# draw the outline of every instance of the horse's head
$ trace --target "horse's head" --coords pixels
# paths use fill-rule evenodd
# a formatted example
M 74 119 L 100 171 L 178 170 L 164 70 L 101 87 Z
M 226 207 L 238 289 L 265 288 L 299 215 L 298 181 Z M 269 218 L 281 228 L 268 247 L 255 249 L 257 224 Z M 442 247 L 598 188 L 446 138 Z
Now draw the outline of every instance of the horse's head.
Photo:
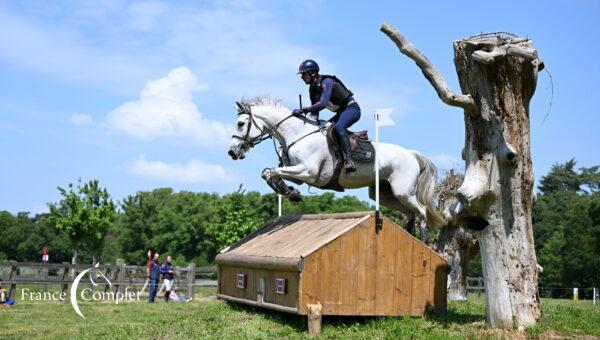
M 236 106 L 238 118 L 228 154 L 235 160 L 245 158 L 245 154 L 265 136 L 265 133 L 253 115 L 250 104 L 235 102 Z

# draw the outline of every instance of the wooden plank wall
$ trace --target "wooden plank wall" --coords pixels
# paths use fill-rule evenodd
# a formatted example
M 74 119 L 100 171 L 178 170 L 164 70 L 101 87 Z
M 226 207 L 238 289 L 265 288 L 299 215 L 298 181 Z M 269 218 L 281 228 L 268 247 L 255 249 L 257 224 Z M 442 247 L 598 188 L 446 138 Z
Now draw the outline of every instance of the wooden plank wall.
M 239 267 L 234 267 L 221 265 L 219 268 L 219 294 L 223 294 L 256 302 L 257 300 L 257 287 L 259 279 L 264 278 L 265 286 L 264 302 L 267 302 L 290 307 L 297 308 L 299 285 L 299 272 L 261 270 Z M 283 278 L 287 279 L 287 294 L 284 295 L 275 293 L 275 278 Z M 247 287 L 243 289 L 237 287 L 237 274 L 247 274 Z
M 432 309 L 442 311 L 446 309 L 446 262 L 426 246 L 406 232 L 395 226 L 391 221 L 384 219 L 383 229 L 376 234 L 373 217 L 307 257 L 304 263 L 304 271 L 301 275 L 301 284 L 299 313 L 306 314 L 306 304 L 322 303 L 322 315 L 410 315 L 419 316 Z

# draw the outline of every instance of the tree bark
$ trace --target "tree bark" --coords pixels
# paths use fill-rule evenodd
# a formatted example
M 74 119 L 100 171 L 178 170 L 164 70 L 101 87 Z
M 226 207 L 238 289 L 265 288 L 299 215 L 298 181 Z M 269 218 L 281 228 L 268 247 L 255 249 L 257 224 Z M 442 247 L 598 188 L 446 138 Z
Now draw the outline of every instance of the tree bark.
M 78 252 L 78 250 L 76 246 L 73 251 L 74 251 L 73 253 L 72 260 L 72 264 L 76 264 L 77 260 Z
M 453 212 L 475 230 L 481 230 L 475 233 L 480 246 L 486 291 L 489 324 L 499 328 L 525 327 L 535 324 L 541 317 L 538 292 L 538 270 L 532 231 L 531 207 L 533 198 L 533 176 L 530 146 L 529 104 L 536 86 L 539 61 L 529 39 L 511 39 L 499 36 L 481 36 L 454 42 L 455 62 L 462 91 L 472 96 L 478 108 L 478 115 L 465 115 L 466 143 L 463 153 L 466 163 L 465 180 L 457 192 L 462 209 L 459 205 Z
M 460 104 L 444 101 L 450 105 L 462 107 L 465 111 L 466 142 L 463 157 L 466 162 L 465 179 L 458 191 L 459 203 L 451 209 L 456 225 L 464 225 L 474 230 L 480 246 L 486 291 L 487 317 L 488 323 L 493 327 L 509 329 L 515 327 L 519 329 L 535 324 L 541 317 L 538 289 L 538 269 L 533 240 L 531 215 L 533 177 L 530 150 L 529 103 L 534 93 L 537 80 L 537 73 L 544 67 L 529 39 L 510 37 L 506 35 L 490 34 L 463 39 L 454 43 L 455 63 L 463 95 L 473 99 L 472 104 L 463 99 Z M 425 57 L 402 47 L 408 42 L 392 27 L 385 23 L 381 28 L 398 46 L 401 51 L 415 61 Z M 432 77 L 431 66 L 424 68 L 417 62 L 426 77 L 437 90 L 444 81 L 439 77 Z
M 453 223 L 449 208 L 458 202 L 457 192 L 464 179 L 464 175 L 451 170 L 436 187 L 435 192 L 438 204 L 438 208 L 449 222 L 446 228 L 439 229 L 434 246 L 435 250 L 448 262 L 450 270 L 448 277 L 447 295 L 449 300 L 454 301 L 465 301 L 467 297 L 466 273 L 469 262 L 479 252 L 479 245 L 472 233 L 462 226 L 457 226 Z
M 447 286 L 448 299 L 452 301 L 463 301 L 467 300 L 466 270 L 469 262 L 478 251 L 478 243 L 474 236 L 462 227 L 457 227 L 451 224 L 445 228 L 439 230 L 435 246 L 436 251 L 448 262 L 450 268 L 450 272 L 448 276 L 448 288 Z

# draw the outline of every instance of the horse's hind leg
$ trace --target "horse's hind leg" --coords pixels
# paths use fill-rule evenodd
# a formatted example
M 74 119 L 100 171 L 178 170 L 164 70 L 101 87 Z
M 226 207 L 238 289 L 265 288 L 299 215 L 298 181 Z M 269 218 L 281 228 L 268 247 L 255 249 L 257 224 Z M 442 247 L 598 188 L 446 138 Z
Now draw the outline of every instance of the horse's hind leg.
M 418 202 L 416 194 L 416 179 L 406 176 L 396 176 L 390 181 L 391 191 L 393 192 L 393 196 L 399 201 L 401 205 L 412 212 L 414 217 L 415 215 L 419 224 L 421 237 L 421 241 L 425 242 L 427 241 L 426 212 L 426 207 L 419 202 Z M 414 223 L 413 228 L 414 230 Z
M 396 198 L 404 204 L 412 208 L 417 221 L 412 220 L 412 233 L 414 237 L 416 233 L 415 230 L 415 222 L 419 222 L 418 223 L 420 234 L 420 240 L 425 243 L 428 241 L 427 232 L 426 207 L 417 201 L 416 195 L 409 196 L 397 195 Z
M 405 228 L 411 235 L 416 236 L 415 225 L 415 218 L 413 213 L 412 216 L 407 222 Z
M 396 211 L 404 215 L 407 222 L 406 221 L 405 229 L 414 236 L 415 234 L 414 225 L 415 227 L 415 214 L 409 209 L 402 205 L 398 199 L 394 195 L 391 189 L 390 184 L 386 181 L 380 181 L 380 203 L 384 206 L 394 211 Z M 369 197 L 375 201 L 375 187 L 371 186 L 369 189 Z

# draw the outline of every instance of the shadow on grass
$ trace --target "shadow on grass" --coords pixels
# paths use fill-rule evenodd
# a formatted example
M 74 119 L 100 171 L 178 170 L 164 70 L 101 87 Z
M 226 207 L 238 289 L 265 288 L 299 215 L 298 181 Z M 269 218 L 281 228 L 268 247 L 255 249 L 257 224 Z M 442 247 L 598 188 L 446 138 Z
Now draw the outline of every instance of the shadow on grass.
M 307 332 L 307 320 L 306 316 L 286 313 L 232 302 L 227 302 L 227 304 L 232 310 L 252 314 L 259 314 L 271 321 L 288 326 L 299 332 Z M 437 324 L 442 328 L 447 328 L 453 324 L 461 325 L 487 321 L 485 315 L 472 311 L 464 311 L 453 308 L 449 308 L 447 312 L 443 313 L 428 313 L 423 319 Z M 323 316 L 323 326 L 343 327 L 358 326 L 363 326 L 377 320 L 394 320 L 401 321 L 406 318 L 416 319 L 420 319 L 419 317 L 403 316 L 337 316 Z
M 290 314 L 269 309 L 246 305 L 233 302 L 226 302 L 227 304 L 232 310 L 252 314 L 259 314 L 267 319 L 290 327 L 299 332 L 307 332 L 307 317 L 303 315 Z M 327 315 L 322 318 L 323 326 L 339 326 L 362 325 L 367 324 L 373 320 L 381 319 L 381 317 L 371 316 L 331 316 Z
M 486 322 L 486 316 L 481 314 L 476 314 L 472 312 L 458 311 L 454 308 L 449 308 L 446 312 L 442 313 L 430 313 L 426 315 L 426 319 L 446 327 L 452 324 L 469 324 L 477 322 Z
M 306 317 L 299 315 L 286 313 L 268 309 L 232 302 L 226 301 L 226 304 L 234 311 L 246 313 L 251 314 L 258 314 L 263 316 L 264 318 L 277 323 L 291 327 L 298 332 L 303 332 L 307 330 Z

